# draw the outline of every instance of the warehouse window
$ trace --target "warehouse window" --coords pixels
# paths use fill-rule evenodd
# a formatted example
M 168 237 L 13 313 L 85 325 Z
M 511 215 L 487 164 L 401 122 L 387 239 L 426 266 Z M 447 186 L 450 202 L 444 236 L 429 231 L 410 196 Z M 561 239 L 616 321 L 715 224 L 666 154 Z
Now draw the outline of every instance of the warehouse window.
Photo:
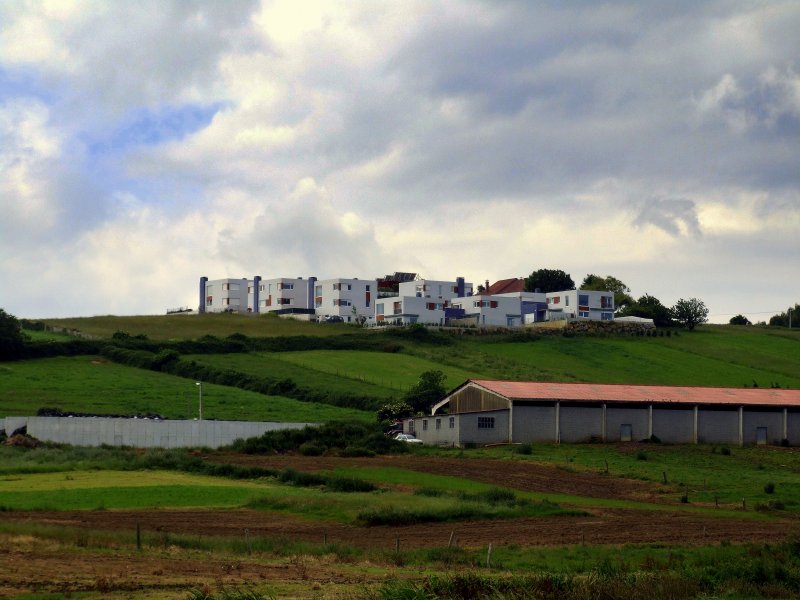
M 439 430 L 441 429 L 441 420 L 442 419 L 438 418 L 436 420 L 436 429 Z
M 451 416 L 450 418 L 449 416 L 449 428 L 452 429 L 454 428 L 455 424 L 455 418 Z
M 495 425 L 495 417 L 478 417 L 478 429 L 493 429 Z
M 428 428 L 428 424 L 427 420 L 423 420 L 423 431 L 426 431 Z

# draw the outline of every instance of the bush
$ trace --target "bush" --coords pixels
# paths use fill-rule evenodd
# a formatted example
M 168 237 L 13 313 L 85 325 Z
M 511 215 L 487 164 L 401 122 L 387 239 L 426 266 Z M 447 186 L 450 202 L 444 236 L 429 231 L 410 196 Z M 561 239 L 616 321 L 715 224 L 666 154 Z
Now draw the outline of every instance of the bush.
M 636 456 L 637 460 L 641 461 L 645 461 L 647 460 L 647 456 L 645 452 L 640 450 L 641 451 L 638 451 Z
M 301 455 L 308 456 L 321 456 L 324 452 L 324 448 L 315 443 L 316 442 L 305 442 L 299 446 L 299 451 Z
M 775 484 L 771 482 L 768 482 L 763 488 L 765 493 L 768 494 L 773 494 L 775 490 Z
M 531 455 L 533 452 L 533 448 L 532 444 L 522 444 L 517 446 L 514 446 L 512 451 L 516 454 L 525 455 Z
M 727 447 L 723 447 L 720 449 L 720 453 L 724 456 L 730 456 L 731 454 L 731 450 Z

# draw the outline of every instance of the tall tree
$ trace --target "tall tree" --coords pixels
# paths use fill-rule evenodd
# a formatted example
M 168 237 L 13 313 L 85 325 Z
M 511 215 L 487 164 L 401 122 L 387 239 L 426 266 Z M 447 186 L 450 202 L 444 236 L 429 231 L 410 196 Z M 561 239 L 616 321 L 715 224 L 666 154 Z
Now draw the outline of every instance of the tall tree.
M 614 306 L 618 315 L 628 306 L 632 305 L 635 302 L 630 294 L 630 288 L 622 281 L 610 275 L 603 277 L 593 274 L 588 274 L 581 284 L 580 289 L 600 291 L 609 291 L 614 293 Z
M 20 358 L 26 337 L 22 331 L 19 320 L 14 316 L 8 313 L 4 309 L 0 309 L 0 360 L 11 360 Z
M 791 328 L 800 328 L 800 304 L 796 303 L 793 307 L 786 311 L 771 317 L 769 321 L 770 326 L 790 327 L 789 311 L 791 311 Z
M 750 325 L 752 324 L 749 319 L 742 315 L 738 314 L 729 320 L 729 324 L 734 325 Z
M 652 319 L 654 323 L 657 327 L 670 327 L 674 325 L 672 312 L 669 308 L 663 305 L 659 299 L 646 293 L 636 301 L 618 313 L 618 316 L 634 316 Z
M 547 269 L 539 269 L 532 272 L 530 276 L 525 279 L 525 291 L 532 292 L 538 290 L 544 293 L 559 291 L 563 291 L 575 289 L 575 284 L 570 275 L 561 270 Z
M 702 300 L 695 298 L 691 298 L 687 300 L 680 298 L 672 309 L 672 312 L 676 321 L 691 331 L 698 325 L 706 322 L 709 312 Z
M 444 397 L 447 391 L 444 386 L 444 373 L 438 370 L 424 371 L 420 376 L 418 383 L 410 390 L 406 394 L 403 400 L 414 412 L 421 413 L 427 413 L 433 405 Z

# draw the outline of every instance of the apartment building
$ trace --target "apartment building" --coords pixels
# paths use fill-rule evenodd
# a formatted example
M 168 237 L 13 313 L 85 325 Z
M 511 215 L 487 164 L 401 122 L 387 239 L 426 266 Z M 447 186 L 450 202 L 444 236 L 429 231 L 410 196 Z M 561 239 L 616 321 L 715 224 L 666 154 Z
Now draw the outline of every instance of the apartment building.
M 362 322 L 374 316 L 375 307 L 374 302 L 377 292 L 377 279 L 338 278 L 315 281 L 313 293 L 313 307 L 318 319 L 323 320 L 329 317 L 336 316 L 340 317 L 346 322 Z
M 582 290 L 567 290 L 558 292 L 553 292 L 546 294 L 548 320 L 577 319 L 606 320 L 614 320 L 614 292 L 604 291 Z
M 312 293 L 316 279 L 312 277 L 305 279 L 301 277 L 295 278 L 274 278 L 261 280 L 257 288 L 258 294 L 257 313 L 276 312 L 280 314 L 306 312 L 313 311 Z
M 227 278 L 210 280 L 206 277 L 200 277 L 198 312 L 203 313 L 233 312 L 242 313 L 252 312 L 253 305 L 249 302 L 249 294 L 252 290 L 253 281 L 246 278 Z

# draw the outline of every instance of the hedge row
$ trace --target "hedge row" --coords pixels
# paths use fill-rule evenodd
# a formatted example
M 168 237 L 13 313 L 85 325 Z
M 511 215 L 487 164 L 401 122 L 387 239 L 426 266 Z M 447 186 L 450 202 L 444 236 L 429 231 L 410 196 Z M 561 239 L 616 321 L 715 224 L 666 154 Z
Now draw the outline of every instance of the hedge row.
M 179 353 L 174 350 L 162 350 L 157 353 L 108 345 L 101 350 L 101 354 L 113 361 L 124 365 L 164 372 L 189 379 L 233 387 L 268 395 L 279 395 L 306 402 L 319 403 L 374 412 L 384 400 L 360 395 L 336 393 L 301 387 L 293 380 L 289 378 L 280 379 L 246 374 L 230 369 L 224 369 L 198 363 L 192 360 L 181 360 Z

